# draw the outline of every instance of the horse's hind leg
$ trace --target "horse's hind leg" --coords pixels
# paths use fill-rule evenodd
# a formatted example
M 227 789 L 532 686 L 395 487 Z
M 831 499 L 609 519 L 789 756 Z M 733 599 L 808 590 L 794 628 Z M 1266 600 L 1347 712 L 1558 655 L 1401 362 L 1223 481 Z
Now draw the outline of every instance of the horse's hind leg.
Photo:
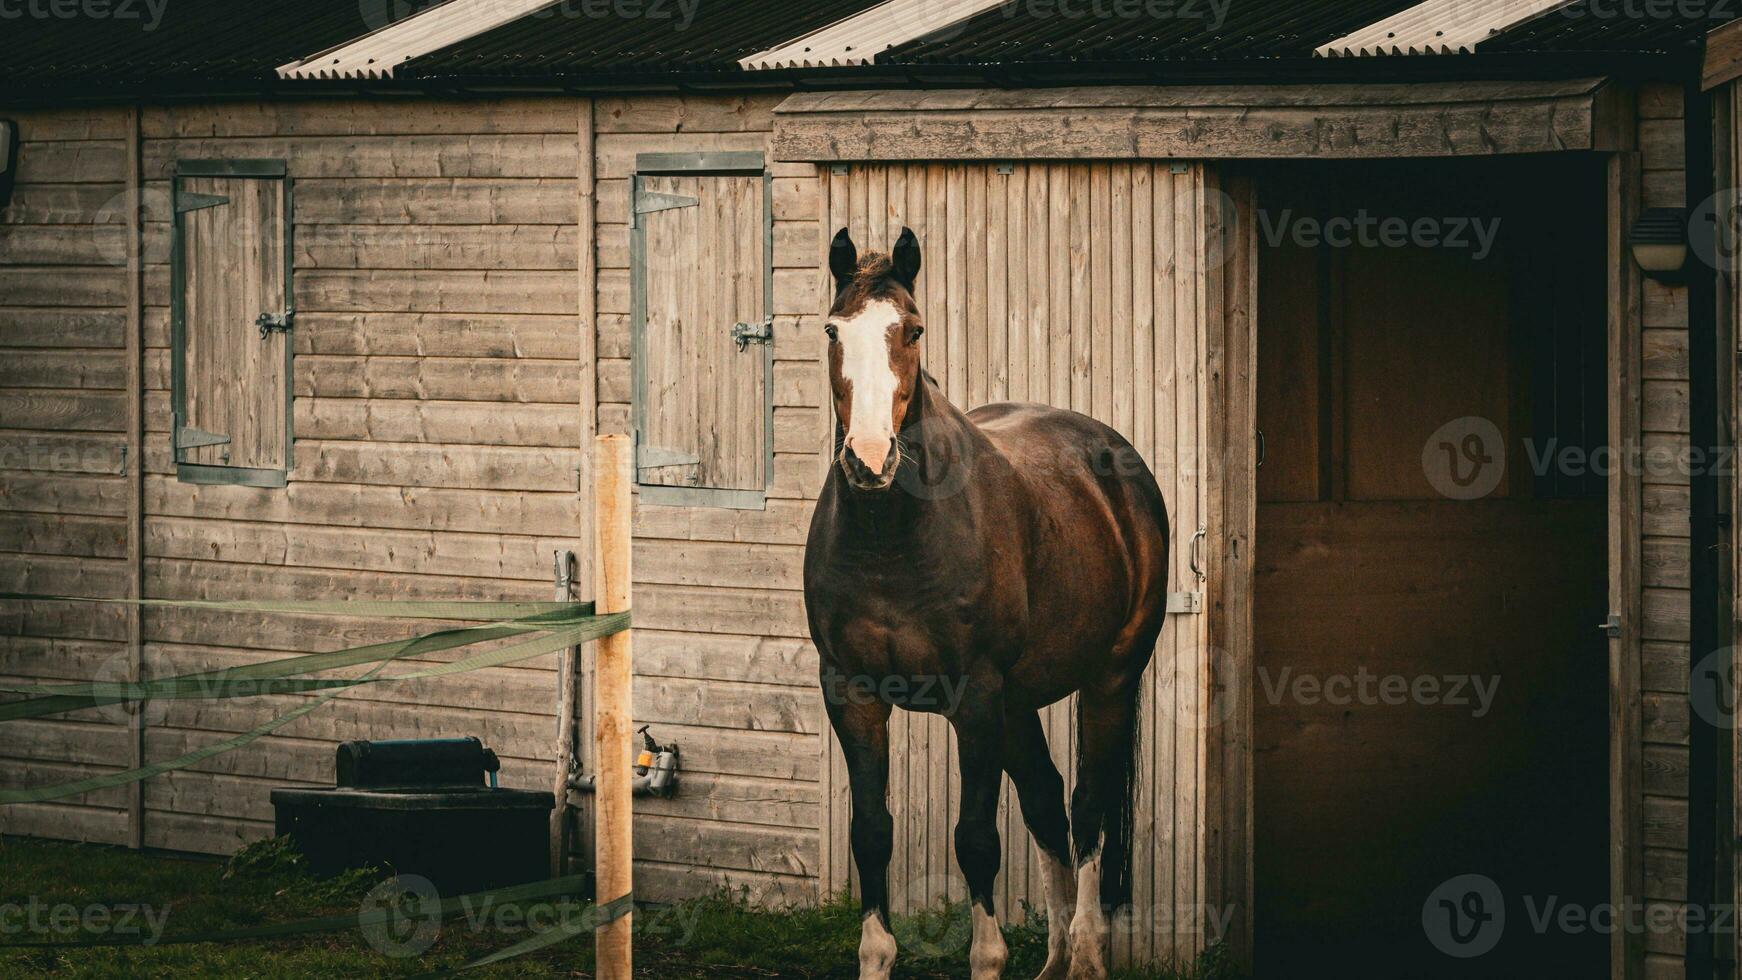
M 1070 965 L 1069 931 L 1076 886 L 1071 874 L 1069 824 L 1065 809 L 1063 780 L 1051 758 L 1040 717 L 1034 709 L 1020 708 L 1006 711 L 1004 761 L 1019 799 L 1023 818 L 1041 854 L 1045 870 L 1045 899 L 1048 918 L 1048 957 L 1037 980 L 1063 980 Z
M 857 703 L 825 687 L 825 705 L 848 766 L 851 795 L 851 846 L 860 877 L 862 897 L 862 931 L 859 952 L 861 980 L 889 980 L 896 953 L 896 942 L 890 928 L 887 895 L 887 871 L 893 848 L 893 824 L 886 797 L 888 778 L 888 723 L 891 707 L 881 702 Z
M 992 897 L 995 880 L 1001 863 L 1001 846 L 996 820 L 1003 773 L 1004 723 L 1003 699 L 996 681 L 969 680 L 970 697 L 948 717 L 956 733 L 961 773 L 961 805 L 954 838 L 959 865 L 967 881 L 973 926 L 970 962 L 972 980 L 999 980 L 1007 959 L 1007 947 L 1000 930 Z
M 1108 913 L 1129 901 L 1131 828 L 1138 687 L 1133 681 L 1106 695 L 1087 691 L 1078 694 L 1078 773 L 1072 800 L 1071 823 L 1077 878 L 1077 909 L 1071 925 L 1071 966 L 1069 975 L 1072 980 L 1094 980 L 1108 975 Z

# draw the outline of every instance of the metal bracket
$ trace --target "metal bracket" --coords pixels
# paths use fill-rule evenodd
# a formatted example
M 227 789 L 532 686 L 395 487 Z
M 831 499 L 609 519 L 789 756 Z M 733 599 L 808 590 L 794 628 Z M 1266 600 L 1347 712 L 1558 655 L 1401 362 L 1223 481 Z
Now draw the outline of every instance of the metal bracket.
M 634 210 L 637 215 L 653 213 L 667 210 L 699 206 L 699 199 L 695 197 L 650 191 L 643 191 L 638 194 Z
M 175 209 L 177 213 L 183 214 L 195 211 L 229 204 L 231 199 L 227 196 L 221 195 L 204 194 L 184 191 L 176 194 Z
M 265 339 L 273 332 L 287 333 L 292 329 L 294 313 L 286 312 L 276 314 L 262 313 L 257 317 L 255 324 L 259 329 L 261 339 Z
M 175 445 L 176 449 L 188 449 L 230 444 L 232 440 L 231 436 L 207 432 L 191 428 L 181 427 L 176 430 Z
M 1010 176 L 1014 174 L 1014 163 L 1006 161 L 996 164 L 995 171 L 998 175 Z
M 1620 638 L 1623 634 L 1623 625 L 1620 615 L 1611 614 L 1604 623 L 1599 624 L 1599 629 L 1609 638 Z
M 1172 614 L 1198 614 L 1202 612 L 1202 592 L 1172 592 L 1167 594 L 1166 607 L 1166 612 Z
M 768 316 L 759 324 L 752 324 L 741 322 L 734 325 L 730 333 L 739 353 L 745 352 L 750 343 L 767 344 L 773 340 L 773 316 Z

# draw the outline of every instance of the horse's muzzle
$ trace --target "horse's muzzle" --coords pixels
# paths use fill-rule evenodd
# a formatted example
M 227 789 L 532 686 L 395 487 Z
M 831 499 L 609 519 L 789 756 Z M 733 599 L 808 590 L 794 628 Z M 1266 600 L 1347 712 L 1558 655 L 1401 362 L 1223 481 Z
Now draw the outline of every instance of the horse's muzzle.
M 873 472 L 853 451 L 847 451 L 840 454 L 838 462 L 849 485 L 858 490 L 865 491 L 881 491 L 889 489 L 894 484 L 894 474 L 900 454 L 893 452 L 888 454 L 881 472 Z

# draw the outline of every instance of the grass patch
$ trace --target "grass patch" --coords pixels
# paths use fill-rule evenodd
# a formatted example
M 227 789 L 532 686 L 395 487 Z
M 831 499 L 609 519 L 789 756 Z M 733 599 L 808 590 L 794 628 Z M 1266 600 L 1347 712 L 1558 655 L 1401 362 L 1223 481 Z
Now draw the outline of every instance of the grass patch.
M 523 940 L 556 919 L 555 906 L 501 904 L 450 917 L 422 956 L 389 956 L 373 946 L 355 925 L 334 933 L 231 945 L 212 944 L 67 950 L 18 948 L 21 943 L 79 940 L 107 934 L 181 935 L 338 915 L 354 916 L 386 872 L 360 870 L 327 880 L 309 876 L 301 856 L 282 841 L 261 842 L 226 863 L 149 855 L 113 848 L 10 838 L 0 840 L 0 975 L 48 974 L 68 978 L 154 977 L 297 978 L 314 975 L 399 977 L 461 966 Z M 654 978 L 804 978 L 808 980 L 849 980 L 857 975 L 858 912 L 843 899 L 813 908 L 772 911 L 749 908 L 740 897 L 726 895 L 637 911 L 635 948 L 637 976 Z M 968 915 L 964 906 L 896 921 L 900 949 L 896 977 L 939 979 L 966 977 Z M 594 971 L 590 933 L 535 953 L 476 971 L 482 977 L 590 977 Z M 1005 976 L 1024 979 L 1037 973 L 1045 958 L 1045 922 L 1030 910 L 1004 930 L 1012 955 Z M 1218 980 L 1224 973 L 1208 959 L 1190 972 L 1140 971 L 1120 974 L 1121 980 Z M 585 906 L 575 900 L 566 910 L 577 915 Z

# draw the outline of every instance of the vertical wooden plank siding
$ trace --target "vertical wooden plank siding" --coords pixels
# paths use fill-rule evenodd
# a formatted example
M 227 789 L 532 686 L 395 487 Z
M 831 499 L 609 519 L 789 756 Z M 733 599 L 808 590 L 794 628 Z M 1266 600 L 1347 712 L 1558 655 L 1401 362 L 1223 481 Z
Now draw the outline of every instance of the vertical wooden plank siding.
M 1190 537 L 1208 519 L 1202 446 L 1211 433 L 1206 386 L 1219 382 L 1222 359 L 1219 249 L 1207 249 L 1206 238 L 1220 233 L 1220 192 L 1201 165 L 1018 163 L 1007 174 L 990 165 L 857 166 L 826 181 L 831 216 L 823 228 L 866 226 L 871 216 L 853 210 L 872 199 L 883 169 L 925 189 L 902 220 L 920 235 L 925 258 L 917 290 L 932 342 L 925 364 L 956 403 L 968 408 L 1004 394 L 1097 412 L 1127 434 L 1157 472 L 1174 518 L 1174 590 L 1202 589 L 1190 567 Z M 1137 811 L 1136 913 L 1115 942 L 1121 958 L 1191 958 L 1204 940 L 1191 924 L 1211 889 L 1203 859 L 1208 738 L 1205 616 L 1171 618 L 1144 687 L 1146 719 Z M 890 893 L 898 914 L 961 896 L 950 841 L 958 788 L 952 736 L 942 719 L 897 712 L 892 722 L 891 807 L 897 827 Z M 1031 841 L 1013 805 L 999 814 L 1005 854 L 996 896 L 1004 915 L 1017 915 L 1024 900 L 1040 908 L 1045 902 Z M 1067 784 L 1074 782 L 1075 752 L 1070 701 L 1045 711 L 1045 727 Z M 833 792 L 827 825 L 838 835 L 849 819 L 845 795 Z M 843 839 L 830 862 L 847 861 Z M 1211 354 L 1220 359 L 1209 369 L 1198 365 Z M 1250 265 L 1241 265 L 1234 275 L 1250 277 Z M 851 187 L 842 204 L 834 191 Z
M 139 586 L 134 479 L 140 463 L 129 441 L 138 424 L 127 395 L 138 352 L 130 327 L 129 160 L 134 133 L 127 109 L 71 109 L 6 112 L 20 125 L 19 178 L 13 202 L 0 215 L 0 590 L 90 596 L 123 596 Z M 0 610 L 0 674 L 13 681 L 40 682 L 127 678 L 134 667 L 132 623 L 120 608 L 7 602 Z M 0 784 L 12 789 L 81 778 L 130 767 L 138 738 L 126 712 L 113 709 L 9 724 L 0 743 Z M 53 802 L 0 808 L 0 833 L 130 844 L 140 824 L 127 788 Z

